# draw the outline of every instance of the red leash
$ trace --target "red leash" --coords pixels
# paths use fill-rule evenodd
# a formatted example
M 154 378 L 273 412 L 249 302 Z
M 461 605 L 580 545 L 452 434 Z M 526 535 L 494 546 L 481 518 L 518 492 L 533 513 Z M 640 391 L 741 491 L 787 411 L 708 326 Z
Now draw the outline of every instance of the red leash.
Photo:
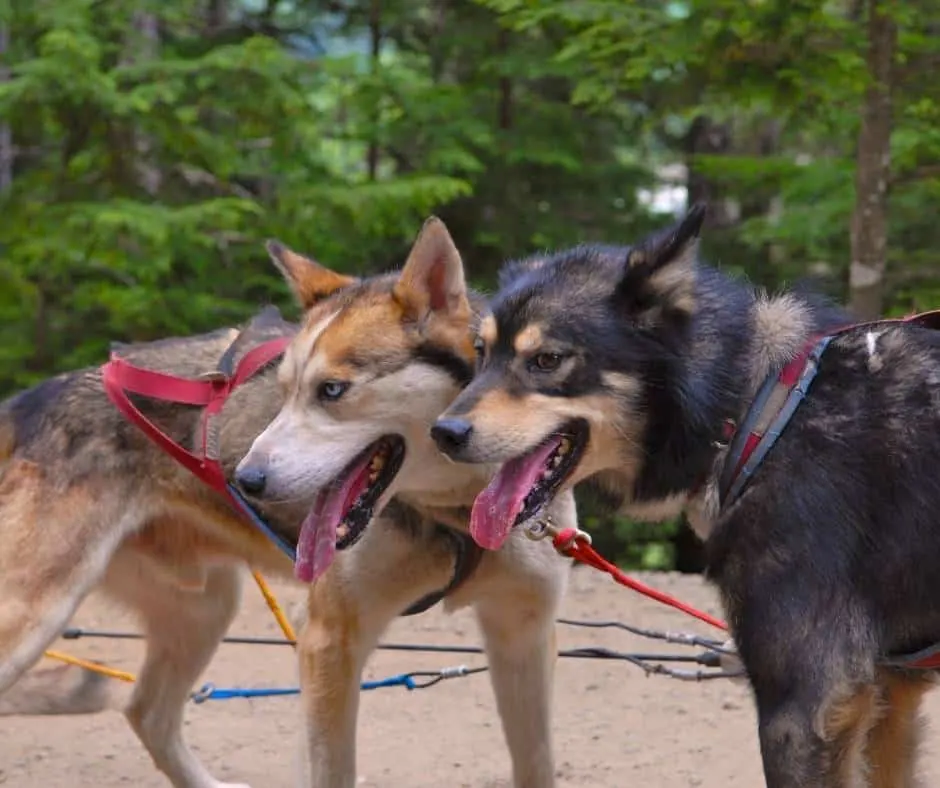
M 727 626 L 724 622 L 673 597 L 636 580 L 602 557 L 591 545 L 589 535 L 581 530 L 573 528 L 556 529 L 545 524 L 540 536 L 538 531 L 531 537 L 537 539 L 545 535 L 551 534 L 554 547 L 559 553 L 577 560 L 609 575 L 618 583 L 656 601 L 674 608 L 723 631 L 727 631 Z

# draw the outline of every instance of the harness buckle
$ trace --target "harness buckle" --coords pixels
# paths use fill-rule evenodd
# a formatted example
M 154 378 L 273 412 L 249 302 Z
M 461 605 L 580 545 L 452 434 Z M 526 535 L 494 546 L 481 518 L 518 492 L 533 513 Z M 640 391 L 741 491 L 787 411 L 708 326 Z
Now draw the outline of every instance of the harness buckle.
M 215 384 L 216 383 L 224 383 L 229 380 L 229 376 L 225 373 L 219 370 L 212 370 L 200 374 L 195 379 Z

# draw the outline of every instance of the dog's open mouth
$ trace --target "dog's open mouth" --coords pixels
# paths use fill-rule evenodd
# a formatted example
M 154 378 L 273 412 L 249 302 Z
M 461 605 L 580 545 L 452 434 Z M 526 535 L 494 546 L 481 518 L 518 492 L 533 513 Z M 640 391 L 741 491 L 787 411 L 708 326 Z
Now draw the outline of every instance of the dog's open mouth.
M 302 582 L 313 582 L 327 569 L 334 559 L 336 551 L 350 547 L 363 535 L 377 503 L 400 469 L 405 455 L 405 442 L 399 435 L 387 435 L 372 443 L 361 453 L 327 486 L 319 492 L 309 513 L 302 524 L 296 552 L 295 575 Z
M 584 420 L 575 420 L 568 423 L 530 451 L 505 463 L 484 490 L 475 499 L 471 515 L 470 530 L 475 542 L 487 549 L 497 549 L 504 543 L 513 527 L 534 517 L 546 506 L 577 467 L 586 449 L 589 438 L 589 428 Z

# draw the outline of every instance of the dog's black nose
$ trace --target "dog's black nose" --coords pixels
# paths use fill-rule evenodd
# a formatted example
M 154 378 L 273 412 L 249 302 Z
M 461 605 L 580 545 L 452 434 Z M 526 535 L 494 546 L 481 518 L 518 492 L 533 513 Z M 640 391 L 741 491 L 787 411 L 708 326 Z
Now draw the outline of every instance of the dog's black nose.
M 266 475 L 263 469 L 257 466 L 247 466 L 236 471 L 235 478 L 236 483 L 241 487 L 244 492 L 257 497 L 263 494 L 266 483 Z
M 463 419 L 457 418 L 446 418 L 438 420 L 431 428 L 430 434 L 440 450 L 448 454 L 455 452 L 465 447 L 469 440 L 473 430 L 471 423 Z

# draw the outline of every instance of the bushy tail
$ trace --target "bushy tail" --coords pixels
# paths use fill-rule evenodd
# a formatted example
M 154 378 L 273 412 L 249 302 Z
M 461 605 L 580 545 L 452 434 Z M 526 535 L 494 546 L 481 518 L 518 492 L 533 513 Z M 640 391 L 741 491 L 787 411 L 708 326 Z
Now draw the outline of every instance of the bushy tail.
M 129 687 L 123 683 L 74 665 L 64 665 L 50 668 L 35 669 L 25 674 L 7 692 L 0 696 L 0 716 L 15 716 L 92 714 L 111 709 L 122 709 L 127 702 Z

